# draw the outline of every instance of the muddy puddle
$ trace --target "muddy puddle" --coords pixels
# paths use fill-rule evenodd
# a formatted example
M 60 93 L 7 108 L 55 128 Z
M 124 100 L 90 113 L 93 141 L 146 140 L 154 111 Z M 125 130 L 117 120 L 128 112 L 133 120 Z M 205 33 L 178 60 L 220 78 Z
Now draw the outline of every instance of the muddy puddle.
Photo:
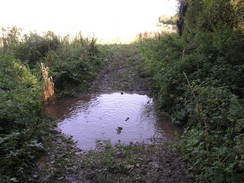
M 94 149 L 102 144 L 114 144 L 119 143 L 126 144 L 138 142 L 150 143 L 155 141 L 164 142 L 172 138 L 176 132 L 176 130 L 168 120 L 156 117 L 153 100 L 146 95 L 116 92 L 116 93 L 82 96 L 78 98 L 66 99 L 59 100 L 54 104 L 45 107 L 48 114 L 58 119 L 59 120 L 58 127 L 62 132 L 64 134 L 70 136 L 76 141 L 79 148 L 86 150 Z

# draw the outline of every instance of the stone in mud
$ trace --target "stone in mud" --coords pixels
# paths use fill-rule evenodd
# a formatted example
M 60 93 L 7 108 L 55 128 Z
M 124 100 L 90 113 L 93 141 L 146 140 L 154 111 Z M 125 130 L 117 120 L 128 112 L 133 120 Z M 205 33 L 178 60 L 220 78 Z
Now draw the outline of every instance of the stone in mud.
M 121 127 L 117 127 L 116 131 L 117 129 L 117 134 L 120 134 L 123 128 Z

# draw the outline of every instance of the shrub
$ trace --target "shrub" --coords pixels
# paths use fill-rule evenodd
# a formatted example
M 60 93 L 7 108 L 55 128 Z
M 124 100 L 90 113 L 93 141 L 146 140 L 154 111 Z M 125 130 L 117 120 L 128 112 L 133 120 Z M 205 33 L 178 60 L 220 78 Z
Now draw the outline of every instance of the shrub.
M 27 64 L 31 67 L 34 67 L 36 63 L 40 62 L 43 58 L 47 56 L 48 52 L 54 50 L 54 51 L 60 46 L 60 42 L 58 38 L 54 33 L 50 32 L 49 32 L 42 36 L 41 36 L 35 33 L 27 34 L 24 36 L 24 40 L 23 40 L 15 47 L 14 52 L 16 58 L 20 59 L 23 63 Z
M 195 93 L 197 98 L 189 103 L 195 108 L 191 108 L 188 126 L 193 126 L 186 131 L 182 141 L 181 149 L 184 153 L 191 163 L 191 169 L 201 177 L 199 179 L 218 183 L 227 182 L 240 182 L 243 177 L 242 175 L 244 163 L 242 159 L 243 138 L 242 133 L 243 128 L 244 104 L 234 95 L 224 88 L 204 87 L 196 87 Z
M 20 177 L 24 177 L 27 173 L 33 162 L 36 156 L 36 153 L 42 151 L 42 146 L 38 137 L 40 133 L 40 127 L 43 123 L 43 119 L 41 111 L 40 90 L 40 84 L 35 77 L 31 74 L 30 70 L 21 64 L 20 61 L 10 57 L 0 57 L 0 133 L 0 167 L 1 165 L 0 172 L 1 178 L 6 181 L 12 179 L 16 180 Z
M 243 74 L 244 69 L 243 60 L 244 55 L 243 51 L 243 37 L 240 20 L 240 12 L 239 1 L 216 0 L 204 1 L 185 0 L 187 1 L 181 1 L 182 7 L 187 7 L 183 12 L 179 12 L 179 16 L 184 28 L 181 36 L 175 35 L 169 35 L 141 40 L 141 52 L 145 59 L 145 66 L 149 73 L 149 79 L 153 81 L 152 86 L 159 108 L 171 114 L 173 123 L 184 126 L 185 132 L 179 144 L 180 148 L 189 161 L 189 168 L 198 175 L 199 181 L 206 182 L 241 182 L 243 169 L 243 158 L 241 154 L 243 146 L 243 112 L 244 105 L 243 100 L 244 78 Z
M 60 95 L 74 95 L 79 92 L 86 90 L 89 86 L 90 81 L 96 76 L 96 73 L 102 61 L 102 57 L 96 45 L 96 39 L 84 39 L 79 33 L 73 40 L 67 37 L 61 41 L 61 46 L 55 51 L 50 51 L 43 61 L 49 66 L 52 77 L 53 75 L 55 86 L 56 92 Z
M 3 29 L 0 39 L 0 133 L 0 182 L 32 182 L 33 178 L 30 175 L 35 167 L 35 163 L 38 157 L 45 152 L 42 146 L 43 141 L 49 133 L 49 129 L 54 125 L 42 112 L 42 103 L 41 98 L 43 81 L 41 75 L 40 63 L 43 62 L 49 67 L 49 75 L 54 77 L 56 93 L 61 96 L 65 94 L 73 95 L 87 88 L 90 82 L 94 77 L 102 59 L 96 45 L 96 39 L 85 39 L 80 35 L 72 39 L 68 37 L 62 38 L 51 32 L 46 33 L 42 36 L 37 34 L 22 35 L 19 29 L 15 28 Z
M 0 47 L 0 55 L 11 56 L 18 59 L 27 67 L 31 68 L 32 72 L 40 78 L 40 63 L 43 62 L 49 67 L 50 74 L 54 79 L 55 92 L 60 96 L 67 95 L 74 95 L 79 92 L 86 90 L 88 87 L 88 83 L 94 78 L 102 60 L 102 56 L 97 47 L 95 38 L 86 38 L 79 34 L 72 38 L 69 36 L 61 37 L 50 31 L 42 35 L 35 33 L 33 33 L 22 35 L 20 29 L 13 27 L 15 28 L 3 29 L 2 32 L 2 37 L 0 37 L 0 43 L 2 47 Z

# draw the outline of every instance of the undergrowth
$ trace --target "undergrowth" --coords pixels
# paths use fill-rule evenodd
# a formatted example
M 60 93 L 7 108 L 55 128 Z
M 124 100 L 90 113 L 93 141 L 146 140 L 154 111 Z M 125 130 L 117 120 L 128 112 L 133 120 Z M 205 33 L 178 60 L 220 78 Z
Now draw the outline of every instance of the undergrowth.
M 67 37 L 62 38 L 51 32 L 41 35 L 34 33 L 23 35 L 18 28 L 14 27 L 1 30 L 0 45 L 0 138 L 0 182 L 34 182 L 31 172 L 36 168 L 36 162 L 38 158 L 44 154 L 46 150 L 43 148 L 45 136 L 49 133 L 49 129 L 53 128 L 55 125 L 43 112 L 42 90 L 43 82 L 40 65 L 43 63 L 49 68 L 49 75 L 53 77 L 56 96 L 75 95 L 79 92 L 84 91 L 89 87 L 89 82 L 94 78 L 102 60 L 102 57 L 99 52 L 96 45 L 96 39 L 83 38 L 80 34 L 73 38 Z
M 158 36 L 154 38 L 145 38 L 140 40 L 141 48 L 141 54 L 144 56 L 145 62 L 146 73 L 152 81 L 152 85 L 154 96 L 156 97 L 159 108 L 171 114 L 173 123 L 185 127 L 184 134 L 179 144 L 179 148 L 189 161 L 189 169 L 193 172 L 198 175 L 198 181 L 219 183 L 228 182 L 236 183 L 243 181 L 243 169 L 244 165 L 243 158 L 244 99 L 243 100 L 244 92 L 244 67 L 243 63 L 244 59 L 243 48 L 244 43 L 243 34 L 243 23 L 240 16 L 242 4 L 238 1 L 215 0 L 209 1 L 197 1 L 187 0 L 181 1 L 181 6 L 187 6 L 186 12 L 179 11 L 179 15 L 183 21 L 183 32 L 181 36 L 177 34 L 171 34 Z

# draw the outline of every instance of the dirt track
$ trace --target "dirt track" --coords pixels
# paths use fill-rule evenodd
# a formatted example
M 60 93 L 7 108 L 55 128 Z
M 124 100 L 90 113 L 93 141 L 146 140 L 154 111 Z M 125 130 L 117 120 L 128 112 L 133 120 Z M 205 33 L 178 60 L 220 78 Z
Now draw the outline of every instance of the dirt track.
M 52 135 L 46 138 L 46 148 L 49 153 L 43 158 L 38 161 L 38 169 L 36 174 L 41 174 L 37 182 L 48 182 L 52 183 L 56 182 L 75 183 L 86 182 L 96 183 L 100 182 L 113 183 L 132 183 L 136 182 L 155 183 L 189 183 L 194 182 L 192 178 L 186 170 L 186 163 L 177 152 L 173 151 L 171 146 L 166 144 L 140 144 L 120 145 L 113 147 L 104 144 L 98 150 L 88 152 L 77 149 L 71 140 L 64 137 L 58 132 L 54 131 Z M 140 77 L 143 71 L 141 63 L 142 60 L 135 45 L 114 45 L 108 47 L 107 58 L 101 71 L 92 85 L 90 92 L 106 93 L 107 92 L 121 91 L 126 92 L 148 93 L 149 88 L 146 80 Z
M 92 86 L 92 92 L 110 92 L 117 91 L 138 92 L 144 92 L 148 91 L 147 82 L 142 78 L 140 76 L 142 64 L 142 59 L 138 52 L 138 48 L 134 45 L 110 45 L 109 48 L 108 54 L 104 64 L 104 67 L 98 75 Z

